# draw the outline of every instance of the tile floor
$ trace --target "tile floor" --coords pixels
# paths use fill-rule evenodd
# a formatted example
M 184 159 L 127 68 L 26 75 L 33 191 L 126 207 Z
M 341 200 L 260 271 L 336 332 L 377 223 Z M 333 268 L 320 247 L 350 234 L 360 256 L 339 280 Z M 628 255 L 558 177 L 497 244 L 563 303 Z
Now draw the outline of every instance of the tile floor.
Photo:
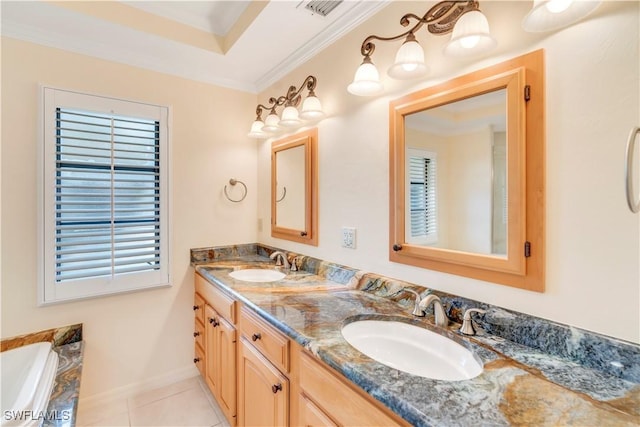
M 118 400 L 89 411 L 83 411 L 81 404 L 78 413 L 77 426 L 82 427 L 99 426 L 122 427 L 154 426 L 173 427 L 183 426 L 204 427 L 228 427 L 229 425 L 213 397 L 200 377 L 194 377 L 165 387 L 145 392 L 131 398 Z

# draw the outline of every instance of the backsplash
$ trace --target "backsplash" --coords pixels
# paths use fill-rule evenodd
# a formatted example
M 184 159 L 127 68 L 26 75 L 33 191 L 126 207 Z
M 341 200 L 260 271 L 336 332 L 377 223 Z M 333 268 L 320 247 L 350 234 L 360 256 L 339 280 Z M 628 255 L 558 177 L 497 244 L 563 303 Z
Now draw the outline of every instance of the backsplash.
M 77 342 L 82 341 L 82 324 L 75 324 L 46 330 L 3 339 L 0 342 L 0 351 L 4 351 L 9 350 L 26 345 L 39 342 L 51 342 L 52 346 L 57 347 Z
M 429 289 L 423 286 L 348 267 L 261 244 L 238 245 L 195 249 L 191 250 L 191 265 L 203 264 L 217 259 L 251 255 L 267 257 L 274 251 L 280 250 L 287 253 L 290 258 L 298 255 L 300 261 L 299 268 L 313 274 L 319 275 L 341 284 L 350 284 L 355 289 L 391 299 L 406 307 L 408 312 L 413 307 L 414 296 L 401 290 L 406 287 L 417 290 L 423 297 L 433 292 L 440 297 L 451 320 L 461 324 L 464 311 L 469 308 L 482 308 L 488 312 L 484 315 L 475 315 L 474 320 L 479 327 L 478 340 L 492 339 L 492 345 L 496 345 L 495 336 L 503 339 L 562 358 L 625 380 L 640 383 L 640 346 L 635 344 L 581 329 L 455 295 Z M 433 315 L 431 307 L 426 314 Z

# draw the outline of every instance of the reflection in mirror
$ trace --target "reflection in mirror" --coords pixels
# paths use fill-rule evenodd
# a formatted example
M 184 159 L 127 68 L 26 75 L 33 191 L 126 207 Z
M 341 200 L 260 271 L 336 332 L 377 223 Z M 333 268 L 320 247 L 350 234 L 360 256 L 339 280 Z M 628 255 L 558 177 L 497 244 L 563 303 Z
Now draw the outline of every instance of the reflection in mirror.
M 317 245 L 317 127 L 273 142 L 271 160 L 272 175 L 271 198 L 271 221 L 272 237 L 280 238 L 313 245 Z
M 277 166 L 276 187 L 276 226 L 294 229 L 305 230 L 305 145 L 300 145 L 286 149 L 277 152 L 275 162 Z
M 506 256 L 507 240 L 506 143 L 506 88 L 406 115 L 405 125 L 406 199 L 406 242 L 459 251 Z
M 410 94 L 389 103 L 390 136 L 390 242 L 389 257 L 391 261 L 541 292 L 544 288 L 544 78 L 543 51 L 539 50 Z

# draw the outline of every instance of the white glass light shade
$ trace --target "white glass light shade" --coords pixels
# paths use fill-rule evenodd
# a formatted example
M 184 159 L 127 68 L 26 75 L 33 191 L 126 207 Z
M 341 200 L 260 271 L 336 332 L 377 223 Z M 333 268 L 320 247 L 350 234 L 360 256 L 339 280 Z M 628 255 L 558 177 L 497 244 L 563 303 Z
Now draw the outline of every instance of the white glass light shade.
M 316 120 L 320 119 L 324 117 L 320 100 L 315 96 L 308 96 L 304 101 L 302 106 L 302 110 L 299 115 L 300 118 L 304 120 Z
M 255 138 L 263 138 L 266 136 L 264 132 L 263 131 L 264 124 L 261 120 L 257 120 L 252 123 L 250 133 L 249 131 L 248 137 Z
M 452 56 L 464 56 L 477 54 L 485 52 L 495 47 L 497 43 L 494 38 L 490 35 L 488 22 L 485 16 L 478 10 L 474 10 L 465 13 L 460 16 L 454 27 L 451 39 L 444 49 L 445 55 Z
M 263 128 L 262 129 L 263 132 L 267 132 L 271 133 L 276 132 L 279 130 L 278 122 L 279 124 L 280 119 L 277 114 L 271 113 L 266 117 Z
M 291 106 L 287 106 L 282 113 L 282 117 L 278 124 L 285 127 L 295 127 L 301 124 L 299 117 L 298 111 L 295 107 Z
M 534 0 L 533 7 L 531 11 L 525 16 L 522 22 L 523 29 L 528 32 L 538 32 L 553 31 L 572 24 L 584 18 L 596 9 L 603 1 L 586 1 L 564 0 Z
M 420 45 L 415 39 L 411 40 L 408 40 L 403 43 L 396 54 L 395 62 L 388 70 L 387 74 L 394 79 L 409 79 L 419 77 L 424 75 L 428 72 L 428 68 L 425 64 L 424 51 Z
M 356 71 L 353 82 L 347 87 L 348 92 L 357 96 L 371 96 L 379 94 L 383 92 L 383 86 L 379 78 L 379 74 L 377 69 L 373 63 L 366 58 Z

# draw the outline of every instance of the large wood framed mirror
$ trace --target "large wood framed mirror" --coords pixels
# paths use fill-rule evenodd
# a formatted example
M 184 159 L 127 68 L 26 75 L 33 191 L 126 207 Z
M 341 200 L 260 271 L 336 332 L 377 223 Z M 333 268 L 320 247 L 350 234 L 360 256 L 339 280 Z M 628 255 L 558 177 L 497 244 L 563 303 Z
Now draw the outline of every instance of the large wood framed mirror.
M 317 145 L 318 133 L 316 127 L 273 142 L 271 153 L 271 233 L 272 237 L 284 239 L 317 246 L 318 242 L 317 163 Z
M 544 109 L 544 70 L 543 51 L 539 50 L 502 63 L 465 75 L 390 102 L 390 261 L 398 262 L 539 292 L 544 292 L 544 138 L 545 132 Z

